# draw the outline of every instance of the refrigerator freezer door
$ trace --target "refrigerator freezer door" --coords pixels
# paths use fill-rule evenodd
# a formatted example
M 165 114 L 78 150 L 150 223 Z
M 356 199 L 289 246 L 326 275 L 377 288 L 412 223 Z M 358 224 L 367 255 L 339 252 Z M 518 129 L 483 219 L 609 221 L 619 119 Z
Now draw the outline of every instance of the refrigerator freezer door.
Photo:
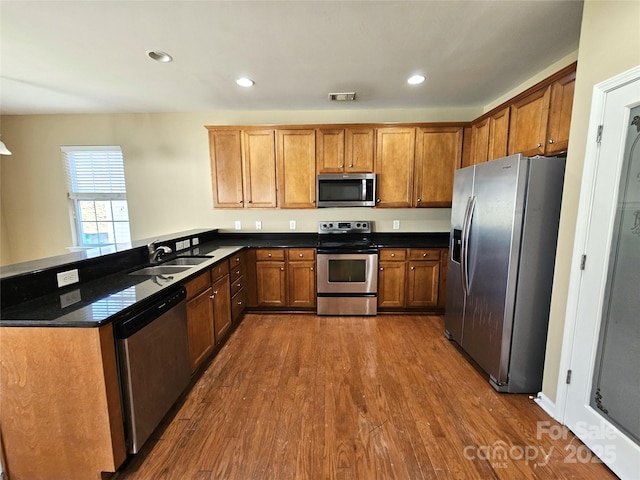
M 518 264 L 526 187 L 528 159 L 516 155 L 481 165 L 476 168 L 473 190 L 476 203 L 470 227 L 468 259 L 469 293 L 466 304 L 461 345 L 491 377 L 498 386 L 508 381 L 509 361 Z
M 462 234 L 468 202 L 473 193 L 473 183 L 475 167 L 471 166 L 456 171 L 454 175 L 454 186 L 451 217 L 451 227 L 448 269 L 447 278 L 447 298 L 445 318 L 445 335 L 461 344 L 462 338 L 462 330 L 465 305 L 465 296 L 462 284 L 461 260 L 462 250 Z

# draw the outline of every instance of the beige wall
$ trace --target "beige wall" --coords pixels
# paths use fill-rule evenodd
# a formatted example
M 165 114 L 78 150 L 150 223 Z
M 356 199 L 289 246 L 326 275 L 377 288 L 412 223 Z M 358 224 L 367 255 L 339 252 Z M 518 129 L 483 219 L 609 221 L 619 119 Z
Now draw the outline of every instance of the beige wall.
M 207 132 L 203 125 L 392 122 L 466 121 L 483 113 L 480 107 L 460 109 L 404 110 L 281 111 L 139 114 L 3 116 L 2 121 L 2 138 L 13 152 L 13 156 L 0 156 L 2 172 L 2 238 L 0 258 L 2 265 L 66 253 L 72 241 L 60 149 L 60 145 L 121 145 L 124 154 L 132 234 L 134 240 L 187 229 L 212 227 L 231 231 L 235 220 L 240 220 L 244 230 L 255 230 L 255 220 L 262 220 L 263 231 L 289 231 L 289 220 L 297 220 L 297 231 L 315 232 L 317 228 L 317 221 L 329 218 L 358 218 L 375 220 L 378 231 L 391 230 L 392 220 L 400 220 L 401 231 L 449 231 L 449 209 L 339 209 L 253 211 L 249 210 L 213 210 Z
M 586 142 L 592 94 L 594 85 L 640 64 L 640 46 L 633 39 L 640 31 L 640 1 L 593 1 L 587 0 L 584 7 L 579 52 L 566 172 L 552 300 L 543 385 L 543 393 L 552 401 L 556 401 L 560 360 L 571 263 L 582 171 L 586 148 Z

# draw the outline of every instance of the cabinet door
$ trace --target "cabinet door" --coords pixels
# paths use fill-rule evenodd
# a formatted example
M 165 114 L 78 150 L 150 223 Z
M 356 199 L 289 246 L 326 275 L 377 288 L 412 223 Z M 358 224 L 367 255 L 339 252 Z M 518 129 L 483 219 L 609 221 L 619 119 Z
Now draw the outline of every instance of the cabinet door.
M 490 125 L 488 117 L 480 122 L 472 125 L 472 153 L 471 151 L 472 159 L 472 163 L 475 164 L 486 162 L 488 158 L 489 136 Z
M 472 133 L 472 129 L 470 126 L 463 129 L 463 146 L 462 155 L 461 168 L 473 165 L 473 154 Z
M 257 305 L 265 307 L 285 307 L 286 305 L 285 261 L 261 261 L 256 263 L 256 277 Z
M 568 146 L 569 133 L 573 101 L 575 80 L 575 72 L 572 73 L 554 82 L 551 86 L 551 92 L 550 109 L 545 152 L 547 154 L 557 153 L 566 150 Z
M 276 172 L 275 149 L 275 130 L 253 130 L 244 132 L 242 161 L 244 172 L 244 190 L 245 208 L 276 208 Z
M 545 142 L 547 128 L 551 87 L 549 86 L 532 93 L 511 105 L 509 135 L 509 147 L 508 151 L 509 155 L 520 153 L 526 156 L 540 155 L 544 153 Z
M 405 299 L 405 282 L 406 262 L 380 262 L 379 266 L 378 287 L 378 308 L 403 308 Z
M 241 137 L 239 130 L 211 130 L 209 134 L 209 140 L 214 208 L 243 208 L 243 202 Z
M 212 287 L 213 291 L 212 293 L 213 313 L 215 336 L 216 343 L 220 342 L 229 328 L 231 324 L 230 286 L 229 280 L 229 276 L 226 275 L 214 282 Z
M 287 267 L 288 297 L 288 306 L 298 308 L 314 308 L 316 304 L 316 287 L 315 262 L 289 262 Z
M 508 106 L 490 117 L 489 118 L 489 130 L 488 149 L 487 160 L 491 160 L 500 158 L 507 156 L 508 148 L 508 140 L 509 126 L 510 110 Z
M 315 183 L 316 179 L 315 170 L 315 130 L 277 130 L 277 164 L 278 204 L 280 208 L 315 208 Z
M 448 248 L 444 248 L 440 250 L 439 282 L 438 301 L 438 307 L 444 309 L 446 305 L 446 299 L 448 268 L 449 250 Z
M 345 166 L 344 171 L 347 173 L 372 173 L 374 169 L 375 141 L 374 128 L 348 128 L 345 132 Z
M 413 173 L 414 167 L 416 128 L 405 128 L 390 127 L 377 129 L 376 171 L 377 175 L 377 207 L 405 208 L 412 206 Z
M 212 288 L 210 287 L 187 302 L 187 320 L 190 363 L 193 372 L 211 353 L 215 344 L 215 339 L 213 319 L 213 308 L 211 299 L 212 293 Z
M 316 132 L 316 160 L 318 173 L 341 173 L 344 171 L 345 157 L 345 129 L 318 129 Z
M 408 263 L 407 278 L 407 307 L 433 307 L 437 306 L 438 300 L 439 278 L 439 260 L 437 261 L 411 261 Z
M 453 178 L 455 170 L 460 168 L 462 149 L 463 128 L 459 127 L 418 128 L 416 147 L 415 170 L 414 175 L 415 207 L 451 207 L 453 188 Z

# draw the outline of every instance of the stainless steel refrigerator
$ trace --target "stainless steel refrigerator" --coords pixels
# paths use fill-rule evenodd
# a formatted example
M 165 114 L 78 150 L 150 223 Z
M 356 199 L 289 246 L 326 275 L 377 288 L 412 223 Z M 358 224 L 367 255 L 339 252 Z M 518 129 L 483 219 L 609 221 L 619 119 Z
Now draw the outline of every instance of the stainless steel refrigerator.
M 527 157 L 515 155 L 457 170 L 454 179 L 445 322 L 445 335 L 456 342 L 489 376 L 490 384 L 500 392 L 533 393 L 541 390 L 550 303 L 565 163 L 564 157 Z

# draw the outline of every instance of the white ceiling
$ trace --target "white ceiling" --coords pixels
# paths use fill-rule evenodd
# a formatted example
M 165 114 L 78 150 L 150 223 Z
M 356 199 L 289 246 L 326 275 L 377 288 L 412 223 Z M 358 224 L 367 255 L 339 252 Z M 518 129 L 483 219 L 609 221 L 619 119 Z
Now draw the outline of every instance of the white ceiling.
M 485 105 L 578 48 L 582 0 L 562 1 L 242 1 L 55 1 L 0 0 L 0 113 L 5 114 L 146 112 L 178 112 L 224 110 L 314 110 L 348 108 L 400 108 L 465 107 Z M 357 102 L 335 104 L 327 101 L 328 92 L 357 91 Z M 145 52 L 156 49 L 170 53 L 175 61 L 165 64 L 150 60 Z M 409 86 L 405 80 L 416 71 L 428 76 L 425 84 Z M 244 74 L 257 82 L 251 89 L 239 87 L 233 81 Z

